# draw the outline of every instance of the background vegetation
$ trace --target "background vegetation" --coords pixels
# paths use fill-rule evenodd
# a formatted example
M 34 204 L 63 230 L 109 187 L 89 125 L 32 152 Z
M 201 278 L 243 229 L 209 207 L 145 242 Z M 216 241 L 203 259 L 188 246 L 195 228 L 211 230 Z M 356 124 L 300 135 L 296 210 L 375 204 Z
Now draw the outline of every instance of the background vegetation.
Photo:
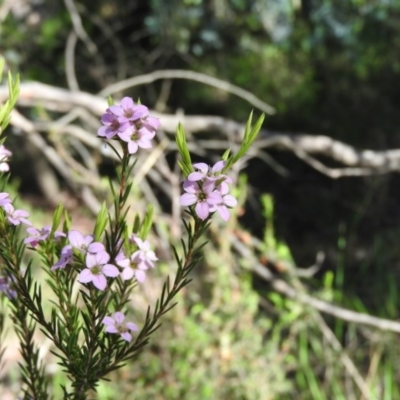
M 242 175 L 241 208 L 228 226 L 216 230 L 194 280 L 143 355 L 99 389 L 99 398 L 115 398 L 125 392 L 125 399 L 362 399 L 400 399 L 399 339 L 395 334 L 321 315 L 313 309 L 277 293 L 274 287 L 254 273 L 251 266 L 258 261 L 300 290 L 343 307 L 393 320 L 399 319 L 399 272 L 400 248 L 399 177 L 396 173 L 374 176 L 332 179 L 319 173 L 287 151 L 270 150 L 269 155 L 290 173 L 283 175 L 259 158 L 250 160 Z M 68 87 L 65 46 L 74 30 L 73 10 L 80 15 L 84 36 L 78 38 L 75 50 L 75 71 L 80 90 L 95 94 L 116 81 L 162 69 L 184 69 L 209 74 L 246 89 L 277 109 L 275 114 L 267 117 L 264 127 L 281 132 L 323 134 L 359 148 L 382 150 L 400 147 L 400 0 L 204 0 L 98 1 L 4 0 L 0 7 L 0 52 L 13 72 L 20 72 L 22 81 L 34 80 L 60 87 Z M 123 91 L 161 112 L 221 116 L 244 123 L 252 106 L 240 98 L 191 80 L 161 80 Z M 16 129 L 9 128 L 7 142 L 14 154 L 12 166 L 14 181 L 24 200 L 45 207 L 49 202 L 43 198 L 34 169 L 25 168 L 27 158 L 34 164 L 41 155 L 31 153 Z M 316 274 L 300 283 L 296 267 L 314 265 L 317 254 L 325 256 Z M 35 122 L 57 117 L 38 108 L 19 110 Z M 19 379 L 4 368 L 0 389 L 16 390 Z M 232 252 L 234 238 L 240 238 L 252 251 L 252 257 Z M 167 222 L 161 216 L 156 237 L 168 236 Z M 170 202 L 162 199 L 160 215 L 169 215 Z M 159 276 L 172 268 L 166 256 Z M 344 359 L 348 356 L 357 372 L 355 376 Z M 48 369 L 52 379 L 58 380 L 56 367 Z M 62 177 L 56 175 L 63 190 L 67 187 Z M 107 165 L 102 165 L 102 174 L 107 174 Z M 175 162 L 172 153 L 167 162 Z M 79 207 L 79 199 L 70 204 Z

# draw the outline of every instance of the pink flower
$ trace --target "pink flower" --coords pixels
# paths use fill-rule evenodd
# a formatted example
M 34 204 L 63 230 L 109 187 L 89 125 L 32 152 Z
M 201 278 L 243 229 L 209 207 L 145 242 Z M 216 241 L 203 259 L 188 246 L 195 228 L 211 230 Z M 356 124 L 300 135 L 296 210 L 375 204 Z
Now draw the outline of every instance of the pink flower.
M 38 243 L 47 239 L 51 231 L 51 226 L 44 226 L 40 231 L 36 228 L 32 227 L 27 228 L 27 232 L 31 235 L 25 239 L 23 243 L 28 244 L 32 247 L 37 247 Z M 54 233 L 54 238 L 57 239 L 67 236 L 62 232 L 57 231 L 55 232 Z
M 117 265 L 123 268 L 123 271 L 121 272 L 121 276 L 123 280 L 129 280 L 135 277 L 138 282 L 142 283 L 146 280 L 146 275 L 145 271 L 147 268 L 143 264 L 141 259 L 137 257 L 134 257 L 134 253 L 130 258 L 119 258 L 116 262 Z
M 223 182 L 219 185 L 217 189 L 220 193 L 222 197 L 222 199 L 221 203 L 214 205 L 210 208 L 210 212 L 218 211 L 219 215 L 220 213 L 221 218 L 228 222 L 230 215 L 228 207 L 235 207 L 237 204 L 237 200 L 231 195 L 227 193 L 229 193 L 229 189 L 228 185 L 224 182 Z
M 16 226 L 22 223 L 28 225 L 32 225 L 30 221 L 25 218 L 29 217 L 29 213 L 24 210 L 15 210 L 13 206 L 9 203 L 7 203 L 2 206 L 4 210 L 6 213 L 6 217 L 11 224 Z
M 93 242 L 94 239 L 92 235 L 83 236 L 82 233 L 76 230 L 71 230 L 68 234 L 69 241 L 72 246 L 80 251 L 84 254 L 88 253 L 87 252 L 95 254 L 96 253 L 105 251 L 104 244 L 97 242 Z
M 72 263 L 73 259 L 73 252 L 72 247 L 71 245 L 67 245 L 63 247 L 61 251 L 61 255 L 59 261 L 52 266 L 50 270 L 55 270 L 60 268 L 62 269 L 66 267 L 67 265 Z
M 205 220 L 209 215 L 211 206 L 222 203 L 222 197 L 220 193 L 215 190 L 215 182 L 207 180 L 201 186 L 196 182 L 186 180 L 183 185 L 184 190 L 187 192 L 180 197 L 180 204 L 183 206 L 188 206 L 196 204 L 195 209 L 196 214 L 200 219 Z
M 153 261 L 157 261 L 158 259 L 155 254 L 154 251 L 150 250 L 150 244 L 146 239 L 144 241 L 137 236 L 133 234 L 130 239 L 133 242 L 138 246 L 138 250 L 133 253 L 130 260 L 135 260 L 135 262 L 138 262 L 139 267 L 143 269 L 153 268 L 154 266 Z
M 101 321 L 106 327 L 105 331 L 109 333 L 119 333 L 123 339 L 129 342 L 132 340 L 132 334 L 128 331 L 138 331 L 139 329 L 135 323 L 131 322 L 124 322 L 125 316 L 122 312 L 116 312 L 111 316 L 107 316 Z
M 211 167 L 204 163 L 197 163 L 193 164 L 193 167 L 198 170 L 189 174 L 188 179 L 190 181 L 209 180 L 216 181 L 220 179 L 228 183 L 232 183 L 232 179 L 226 175 L 222 174 L 216 174 L 223 169 L 226 163 L 225 161 L 219 161 Z
M 118 120 L 121 124 L 128 124 L 132 121 L 138 120 L 139 119 L 146 115 L 146 110 L 148 115 L 148 108 L 142 105 L 135 105 L 131 97 L 124 97 L 121 101 L 119 107 L 118 105 L 114 105 L 109 108 L 110 112 L 119 117 Z
M 156 132 L 149 132 L 143 129 L 144 128 L 137 130 L 132 126 L 123 132 L 118 133 L 119 138 L 124 141 L 128 143 L 128 152 L 131 154 L 135 154 L 139 148 L 147 149 L 153 147 L 151 142 Z
M 111 264 L 108 264 L 110 257 L 108 253 L 104 252 L 100 252 L 95 254 L 88 253 L 86 257 L 86 264 L 87 268 L 82 270 L 79 275 L 78 280 L 81 283 L 86 283 L 93 282 L 94 286 L 100 290 L 104 290 L 107 285 L 106 275 L 108 277 L 116 277 L 119 275 L 119 271 L 117 267 Z
M 98 136 L 103 137 L 110 139 L 120 132 L 123 131 L 129 127 L 128 123 L 121 124 L 119 121 L 118 116 L 112 113 L 109 108 L 106 112 L 101 118 L 101 121 L 104 126 L 100 127 L 97 132 Z

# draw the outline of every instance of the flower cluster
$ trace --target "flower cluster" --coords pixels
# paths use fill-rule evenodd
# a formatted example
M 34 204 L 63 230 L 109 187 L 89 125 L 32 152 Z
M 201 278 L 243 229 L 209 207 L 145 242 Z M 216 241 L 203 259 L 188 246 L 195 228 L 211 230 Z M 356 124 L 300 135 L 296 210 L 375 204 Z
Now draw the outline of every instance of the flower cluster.
M 111 257 L 107 252 L 103 244 L 99 242 L 95 242 L 92 235 L 83 236 L 81 232 L 72 229 L 68 234 L 68 244 L 62 248 L 60 259 L 52 266 L 52 270 L 62 269 L 80 259 L 78 255 L 84 256 L 85 267 L 79 272 L 78 281 L 81 283 L 88 283 L 92 282 L 95 287 L 100 290 L 105 290 L 107 286 L 107 277 L 114 278 L 120 276 L 124 280 L 129 280 L 135 277 L 138 282 L 142 282 L 146 279 L 145 271 L 149 268 L 154 267 L 154 262 L 158 259 L 150 248 L 149 242 L 141 239 L 135 235 L 131 235 L 130 243 L 134 245 L 136 250 L 127 257 L 122 249 L 112 262 L 110 262 Z M 121 272 L 118 267 L 122 268 Z
M 98 129 L 98 136 L 103 137 L 109 140 L 113 138 L 117 138 L 127 143 L 128 152 L 132 154 L 136 153 L 139 148 L 152 148 L 151 140 L 154 138 L 156 130 L 160 127 L 160 123 L 158 119 L 149 115 L 149 111 L 147 107 L 143 105 L 134 103 L 131 97 L 125 97 L 121 100 L 120 105 L 111 105 L 101 117 L 101 123 L 104 125 Z
M 121 249 L 113 261 L 102 243 L 94 241 L 94 237 L 90 235 L 85 236 L 80 232 L 76 230 L 70 230 L 68 234 L 68 244 L 62 248 L 60 259 L 52 266 L 52 270 L 62 269 L 77 262 L 82 264 L 82 256 L 84 261 L 84 267 L 80 272 L 78 276 L 78 282 L 83 283 L 92 283 L 98 289 L 104 291 L 107 286 L 107 278 L 116 278 L 120 276 L 122 280 L 129 280 L 134 278 L 139 282 L 144 282 L 146 275 L 146 270 L 154 267 L 154 261 L 158 260 L 155 254 L 150 248 L 150 243 L 146 240 L 142 240 L 137 235 L 132 234 L 127 245 L 127 249 Z M 102 322 L 106 325 L 106 332 L 111 333 L 119 333 L 123 339 L 129 342 L 132 338 L 130 331 L 137 331 L 138 327 L 132 322 L 123 322 L 125 317 L 122 312 L 117 312 L 112 316 L 105 317 Z M 45 228 L 41 231 L 33 230 L 31 238 L 26 239 L 31 244 L 43 239 L 47 232 Z M 136 249 L 132 252 L 132 248 Z
M 180 198 L 180 204 L 183 206 L 191 206 L 195 205 L 195 211 L 198 217 L 202 220 L 207 219 L 211 213 L 217 211 L 226 222 L 230 216 L 228 207 L 232 207 L 236 206 L 237 202 L 233 196 L 229 194 L 229 188 L 228 184 L 232 183 L 232 179 L 228 176 L 219 172 L 225 167 L 225 161 L 219 161 L 212 168 L 204 163 L 197 163 L 192 165 L 196 171 L 190 174 L 183 184 L 183 188 L 185 192 Z
M 35 229 L 37 228 L 31 227 L 27 228 L 27 232 L 30 236 L 24 239 L 24 244 L 26 244 L 33 248 L 37 247 L 39 243 L 43 242 L 49 238 L 51 231 L 51 226 L 45 226 L 41 230 Z M 66 234 L 62 232 L 58 231 L 54 232 L 54 239 L 59 239 L 62 237 L 66 237 Z

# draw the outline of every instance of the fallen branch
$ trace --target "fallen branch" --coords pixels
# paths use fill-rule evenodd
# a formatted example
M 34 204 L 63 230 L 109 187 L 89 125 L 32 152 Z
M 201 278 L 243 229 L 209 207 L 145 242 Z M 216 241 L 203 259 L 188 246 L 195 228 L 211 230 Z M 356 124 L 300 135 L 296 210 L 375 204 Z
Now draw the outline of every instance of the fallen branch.
M 252 260 L 251 270 L 264 280 L 270 283 L 273 289 L 287 297 L 293 299 L 311 307 L 323 313 L 328 314 L 345 321 L 353 323 L 367 325 L 382 330 L 400 333 L 400 322 L 394 321 L 372 316 L 368 314 L 361 313 L 337 306 L 331 303 L 318 299 L 298 290 L 291 286 L 283 280 L 278 278 L 267 268 L 259 262 L 254 255 L 253 250 L 248 246 L 239 241 L 237 236 L 231 235 L 231 242 L 235 250 L 243 257 Z
M 257 149 L 278 149 L 291 151 L 318 171 L 332 178 L 338 178 L 346 176 L 360 176 L 378 174 L 383 174 L 400 171 L 400 149 L 394 149 L 381 151 L 367 150 L 360 150 L 327 136 L 276 132 L 264 128 L 260 133 L 260 138 L 257 143 Z M 37 82 L 21 83 L 20 96 L 17 105 L 30 107 L 40 105 L 49 110 L 56 111 L 62 113 L 69 112 L 77 107 L 87 110 L 97 116 L 101 115 L 107 106 L 106 100 L 100 97 L 83 92 L 72 92 L 66 89 L 59 88 Z M 163 131 L 174 134 L 176 127 L 180 121 L 187 131 L 192 133 L 208 131 L 215 131 L 220 132 L 232 138 L 239 138 L 243 133 L 245 125 L 235 121 L 216 116 L 193 116 L 153 113 L 161 120 Z M 331 168 L 325 165 L 311 155 L 315 155 L 327 157 L 345 166 L 345 168 Z M 4 102 L 8 95 L 6 86 L 0 86 L 0 102 Z M 221 146 L 226 147 L 226 141 L 221 141 Z

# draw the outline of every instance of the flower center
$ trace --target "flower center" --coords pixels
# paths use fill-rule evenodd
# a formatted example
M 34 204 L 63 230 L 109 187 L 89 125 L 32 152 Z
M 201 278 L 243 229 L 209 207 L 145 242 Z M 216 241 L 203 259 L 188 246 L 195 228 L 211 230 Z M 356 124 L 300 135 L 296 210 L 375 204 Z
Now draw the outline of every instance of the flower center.
M 138 269 L 137 268 L 137 263 L 136 263 L 132 261 L 130 263 L 130 268 L 134 270 Z
M 138 133 L 133 133 L 130 138 L 132 142 L 133 141 L 137 141 L 139 138 L 139 137 Z
M 92 274 L 97 275 L 99 275 L 101 272 L 101 266 L 95 266 L 91 268 L 91 270 Z
M 115 119 L 111 124 L 112 131 L 113 130 L 115 131 L 119 129 L 120 125 L 118 121 L 118 120 Z
M 207 195 L 203 192 L 199 192 L 198 195 L 198 200 L 201 202 L 206 201 L 207 197 Z

